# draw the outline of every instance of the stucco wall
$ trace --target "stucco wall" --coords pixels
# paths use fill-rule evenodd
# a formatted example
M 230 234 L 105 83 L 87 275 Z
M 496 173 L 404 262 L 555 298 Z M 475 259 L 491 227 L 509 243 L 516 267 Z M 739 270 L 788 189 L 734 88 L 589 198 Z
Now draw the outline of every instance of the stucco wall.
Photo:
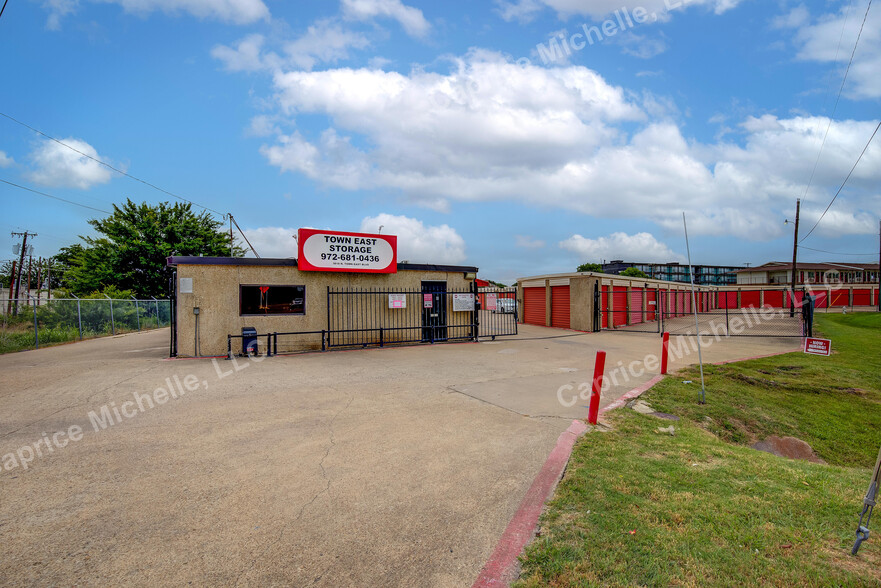
M 394 274 L 369 274 L 326 272 L 302 272 L 292 266 L 194 265 L 178 264 L 176 278 L 193 278 L 193 293 L 178 293 L 177 302 L 178 356 L 196 356 L 226 355 L 228 334 L 239 335 L 243 327 L 254 327 L 260 333 L 276 332 L 319 331 L 327 328 L 327 287 L 338 288 L 420 289 L 422 281 L 446 281 L 448 289 L 462 290 L 470 288 L 471 281 L 466 280 L 464 272 L 448 272 L 401 270 Z M 306 286 L 305 315 L 239 316 L 239 288 L 241 284 L 256 285 L 302 285 Z M 320 348 L 320 334 L 313 337 L 301 337 L 303 345 Z M 194 306 L 199 308 L 199 354 L 196 353 L 196 318 L 193 312 Z M 456 315 L 469 313 L 456 313 L 449 319 L 467 322 L 468 318 Z M 242 349 L 240 341 L 233 340 L 234 351 Z M 260 340 L 261 349 L 265 344 L 265 337 Z M 408 298 L 408 310 L 412 303 Z M 280 338 L 280 351 L 283 344 Z

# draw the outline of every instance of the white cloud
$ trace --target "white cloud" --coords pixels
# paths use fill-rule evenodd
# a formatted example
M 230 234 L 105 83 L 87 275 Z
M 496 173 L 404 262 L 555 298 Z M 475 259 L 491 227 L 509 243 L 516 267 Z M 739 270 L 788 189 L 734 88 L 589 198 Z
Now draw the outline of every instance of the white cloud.
M 199 18 L 217 20 L 239 25 L 248 24 L 261 20 L 268 20 L 270 16 L 269 10 L 262 0 L 90 0 L 94 2 L 119 4 L 127 12 L 143 15 L 159 10 L 172 15 L 188 13 Z M 79 4 L 78 0 L 45 0 L 42 6 L 49 11 L 46 28 L 58 30 L 62 18 L 76 11 Z
M 453 62 L 448 74 L 415 69 L 409 73 L 343 68 L 314 72 L 280 72 L 275 75 L 277 117 L 295 125 L 299 116 L 325 116 L 329 126 L 317 137 L 280 132 L 260 150 L 272 165 L 325 184 L 350 190 L 395 190 L 411 202 L 444 212 L 452 201 L 517 201 L 531 205 L 574 211 L 600 218 L 646 218 L 679 231 L 682 211 L 687 211 L 694 234 L 729 234 L 752 240 L 768 240 L 785 234 L 782 221 L 805 190 L 828 119 L 813 117 L 750 117 L 728 130 L 729 141 L 706 144 L 688 140 L 675 122 L 676 104 L 666 98 L 633 93 L 607 83 L 599 74 L 581 66 L 546 68 L 513 64 L 498 54 L 476 50 Z M 877 124 L 870 121 L 837 121 L 832 126 L 805 207 L 826 205 Z M 835 206 L 849 206 L 856 213 L 881 214 L 878 187 L 881 182 L 881 146 L 871 147 Z
M 385 17 L 397 20 L 409 35 L 419 37 L 424 36 L 430 29 L 430 25 L 424 17 L 422 11 L 416 8 L 404 5 L 400 0 L 342 0 L 342 9 L 345 17 L 352 20 L 369 20 L 379 17 Z
M 721 14 L 736 7 L 742 0 L 516 0 L 512 2 L 506 1 L 497 2 L 502 16 L 506 20 L 528 20 L 541 8 L 540 3 L 556 11 L 559 17 L 564 19 L 574 15 L 588 16 L 596 20 L 601 20 L 616 11 L 625 8 L 629 11 L 642 7 L 650 14 L 656 14 L 659 20 L 666 20 L 670 13 L 685 9 L 692 6 L 703 6 L 717 14 Z
M 587 238 L 577 234 L 559 243 L 561 248 L 574 253 L 583 261 L 597 263 L 619 259 L 641 262 L 659 263 L 685 260 L 682 256 L 677 254 L 666 245 L 658 240 L 650 233 L 642 232 L 631 235 L 621 232 L 617 232 L 605 237 L 594 239 Z
M 297 233 L 297 229 L 280 227 L 262 227 L 254 229 L 245 229 L 244 233 L 261 257 L 274 258 L 297 258 L 297 241 L 293 238 Z M 240 245 L 247 248 L 247 244 L 237 240 Z
M 234 48 L 222 45 L 215 46 L 210 52 L 213 57 L 223 62 L 227 71 L 257 71 L 280 66 L 281 60 L 277 55 L 273 54 L 264 55 L 262 51 L 265 39 L 261 34 L 253 34 L 240 39 Z
M 8 156 L 4 151 L 0 151 L 0 168 L 6 168 L 11 167 L 15 163 L 12 157 Z
M 545 242 L 530 236 L 515 235 L 515 245 L 518 247 L 528 249 L 539 249 L 545 247 Z
M 283 43 L 282 54 L 264 50 L 265 38 L 259 34 L 249 35 L 239 40 L 234 47 L 218 45 L 211 50 L 212 56 L 222 62 L 227 71 L 259 71 L 264 70 L 275 71 L 285 67 L 310 70 L 320 63 L 335 63 L 349 58 L 350 49 L 365 49 L 370 43 L 366 36 L 343 28 L 340 24 L 330 19 L 322 19 L 309 26 L 304 34 L 294 40 Z
M 863 18 L 864 12 L 861 7 L 852 6 L 848 15 L 848 6 L 843 6 L 838 13 L 820 15 L 812 20 L 806 8 L 799 6 L 787 14 L 775 20 L 774 24 L 780 28 L 790 28 L 794 30 L 794 42 L 798 50 L 797 59 L 838 65 L 841 76 L 851 56 Z M 855 99 L 869 99 L 881 97 L 881 10 L 869 11 L 844 91 L 845 95 Z M 841 77 L 831 82 L 837 90 Z
M 35 168 L 28 174 L 31 180 L 45 186 L 87 189 L 95 185 L 109 182 L 111 178 L 111 172 L 108 168 L 85 156 L 48 139 L 43 141 L 29 156 Z M 94 148 L 86 142 L 73 138 L 62 139 L 62 142 L 93 158 L 107 161 L 105 157 L 100 156 Z
M 427 226 L 419 219 L 382 213 L 374 217 L 364 218 L 360 228 L 361 232 L 376 233 L 382 225 L 382 234 L 396 235 L 398 244 L 398 260 L 415 263 L 459 264 L 466 260 L 465 241 L 456 230 L 445 224 L 438 226 Z

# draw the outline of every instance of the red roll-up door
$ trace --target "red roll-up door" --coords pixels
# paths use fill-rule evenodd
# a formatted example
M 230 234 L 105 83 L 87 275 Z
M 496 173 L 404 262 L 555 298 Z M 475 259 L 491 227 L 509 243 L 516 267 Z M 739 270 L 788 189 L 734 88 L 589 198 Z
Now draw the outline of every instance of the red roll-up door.
M 800 308 L 802 301 L 804 297 L 804 293 L 800 291 L 796 291 L 795 296 L 795 307 Z M 790 308 L 791 304 L 792 295 L 791 291 L 786 290 L 785 304 L 784 308 Z
M 634 288 L 631 290 L 630 321 L 631 324 L 638 324 L 644 322 L 643 303 L 644 293 L 644 289 L 640 288 Z
M 849 291 L 841 289 L 842 290 L 833 290 L 831 293 L 830 306 L 849 306 Z
M 613 327 L 616 327 L 627 324 L 627 288 L 625 287 L 616 286 L 613 290 Z
M 764 305 L 769 306 L 773 308 L 783 308 L 784 292 L 779 290 L 766 290 L 764 293 Z
M 815 308 L 826 308 L 829 302 L 827 292 L 825 291 L 813 291 L 811 293 L 815 300 Z
M 853 306 L 871 306 L 871 290 L 867 289 L 853 289 Z
M 570 329 L 570 290 L 569 286 L 553 286 L 551 290 L 552 299 L 551 312 L 551 323 L 553 327 Z
M 646 303 L 646 322 L 652 322 L 657 320 L 657 290 L 648 290 L 646 293 L 647 300 Z
M 759 308 L 761 304 L 761 291 L 741 291 L 741 308 L 748 308 L 752 307 Z
M 524 323 L 531 324 L 542 326 L 546 326 L 546 308 L 545 287 L 535 287 L 533 288 L 524 288 Z

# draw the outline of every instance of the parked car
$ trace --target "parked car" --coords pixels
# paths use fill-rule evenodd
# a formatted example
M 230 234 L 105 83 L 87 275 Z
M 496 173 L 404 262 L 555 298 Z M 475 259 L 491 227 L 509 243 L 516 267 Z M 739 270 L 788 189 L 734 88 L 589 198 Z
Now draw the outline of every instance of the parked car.
M 508 298 L 501 298 L 497 300 L 496 307 L 497 308 L 496 312 L 501 313 L 515 313 L 516 302 L 514 299 Z

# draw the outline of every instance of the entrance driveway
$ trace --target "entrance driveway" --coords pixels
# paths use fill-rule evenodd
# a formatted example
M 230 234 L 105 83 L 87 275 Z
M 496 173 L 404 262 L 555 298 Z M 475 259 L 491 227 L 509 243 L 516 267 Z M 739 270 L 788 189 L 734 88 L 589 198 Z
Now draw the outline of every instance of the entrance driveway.
M 167 360 L 167 329 L 0 356 L 4 385 L 0 391 L 0 527 L 5 544 L 0 560 L 0 584 L 155 585 L 468 586 L 475 579 L 561 432 L 576 418 L 586 417 L 586 400 L 565 407 L 557 400 L 560 387 L 591 380 L 595 349 L 608 350 L 607 369 L 659 351 L 659 337 L 624 333 L 583 334 L 522 325 L 520 337 L 492 342 L 333 352 L 269 358 L 262 361 Z M 720 342 L 706 351 L 707 362 L 770 353 L 795 347 L 792 340 L 740 340 Z M 612 387 L 603 403 L 653 377 L 650 373 Z

